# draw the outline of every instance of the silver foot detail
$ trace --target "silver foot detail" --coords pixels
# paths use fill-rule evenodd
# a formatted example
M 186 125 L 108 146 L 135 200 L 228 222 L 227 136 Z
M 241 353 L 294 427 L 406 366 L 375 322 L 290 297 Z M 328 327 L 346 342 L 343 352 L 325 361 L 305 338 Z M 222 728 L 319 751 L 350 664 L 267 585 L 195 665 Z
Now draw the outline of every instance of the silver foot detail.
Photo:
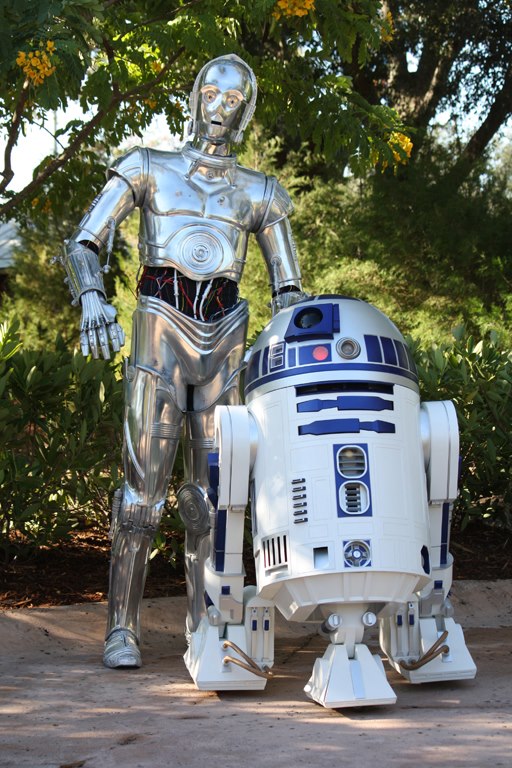
M 141 655 L 137 639 L 132 631 L 125 629 L 116 629 L 106 638 L 103 659 L 104 665 L 109 668 L 138 668 L 142 666 Z

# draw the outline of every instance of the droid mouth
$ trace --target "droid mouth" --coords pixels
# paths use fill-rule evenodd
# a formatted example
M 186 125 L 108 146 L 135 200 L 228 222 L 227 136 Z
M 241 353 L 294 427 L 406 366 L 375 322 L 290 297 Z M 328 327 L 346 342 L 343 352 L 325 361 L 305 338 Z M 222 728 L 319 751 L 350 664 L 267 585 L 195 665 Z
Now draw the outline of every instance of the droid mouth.
M 219 126 L 222 126 L 222 122 L 218 120 L 211 120 L 211 124 Z

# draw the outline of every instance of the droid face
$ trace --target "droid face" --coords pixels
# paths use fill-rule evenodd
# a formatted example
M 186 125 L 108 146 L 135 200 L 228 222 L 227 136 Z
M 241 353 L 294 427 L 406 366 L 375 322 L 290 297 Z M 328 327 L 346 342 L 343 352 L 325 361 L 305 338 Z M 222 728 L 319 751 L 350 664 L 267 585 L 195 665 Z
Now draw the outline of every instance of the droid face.
M 191 94 L 190 105 L 193 121 L 193 132 L 212 140 L 238 143 L 241 139 L 242 134 L 254 111 L 257 93 L 256 79 L 250 67 L 237 56 L 231 55 L 217 58 L 205 65 L 199 74 Z

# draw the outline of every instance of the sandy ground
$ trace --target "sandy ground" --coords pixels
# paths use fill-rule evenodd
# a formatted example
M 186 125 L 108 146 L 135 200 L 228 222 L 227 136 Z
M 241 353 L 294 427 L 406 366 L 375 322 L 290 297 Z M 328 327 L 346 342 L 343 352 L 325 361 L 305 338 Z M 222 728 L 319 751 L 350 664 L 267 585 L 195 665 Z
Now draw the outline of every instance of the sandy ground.
M 388 678 L 398 696 L 395 706 L 329 711 L 311 702 L 303 692 L 316 656 L 322 655 L 326 643 L 306 626 L 277 621 L 275 677 L 262 692 L 204 693 L 195 689 L 182 660 L 185 647 L 182 631 L 185 613 L 185 598 L 148 599 L 144 604 L 143 667 L 139 670 L 107 670 L 100 664 L 106 612 L 105 603 L 6 612 L 0 615 L 1 676 L 0 681 L 0 767 L 5 768 L 135 768 L 153 766 L 221 766 L 227 768 L 246 766 L 365 766 L 407 768 L 413 766 L 512 767 L 512 581 L 486 582 L 455 582 L 452 600 L 478 670 L 476 680 L 413 686 L 388 667 Z

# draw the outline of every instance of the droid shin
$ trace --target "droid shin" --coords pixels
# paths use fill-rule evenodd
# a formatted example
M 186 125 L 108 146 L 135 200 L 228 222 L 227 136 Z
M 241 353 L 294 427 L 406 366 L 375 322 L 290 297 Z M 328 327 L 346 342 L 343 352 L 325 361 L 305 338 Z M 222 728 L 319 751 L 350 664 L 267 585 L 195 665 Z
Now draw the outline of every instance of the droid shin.
M 212 498 L 211 555 L 204 566 L 208 613 L 192 637 L 185 661 L 198 688 L 209 690 L 264 688 L 273 664 L 273 628 L 275 607 L 287 620 L 315 623 L 329 643 L 322 658 L 317 659 L 305 689 L 308 696 L 328 708 L 394 703 L 397 697 L 387 681 L 380 655 L 371 653 L 365 642 L 369 630 L 378 631 L 381 648 L 393 668 L 413 683 L 473 678 L 476 670 L 449 602 L 453 561 L 448 549 L 451 507 L 457 493 L 458 431 L 454 407 L 450 401 L 421 403 L 414 363 L 403 337 L 386 316 L 363 301 L 337 296 L 312 297 L 279 312 L 261 333 L 250 353 L 245 378 L 245 406 L 220 406 L 216 412 L 216 453 L 211 461 Z M 242 555 L 245 509 L 250 500 L 257 586 L 245 588 Z

